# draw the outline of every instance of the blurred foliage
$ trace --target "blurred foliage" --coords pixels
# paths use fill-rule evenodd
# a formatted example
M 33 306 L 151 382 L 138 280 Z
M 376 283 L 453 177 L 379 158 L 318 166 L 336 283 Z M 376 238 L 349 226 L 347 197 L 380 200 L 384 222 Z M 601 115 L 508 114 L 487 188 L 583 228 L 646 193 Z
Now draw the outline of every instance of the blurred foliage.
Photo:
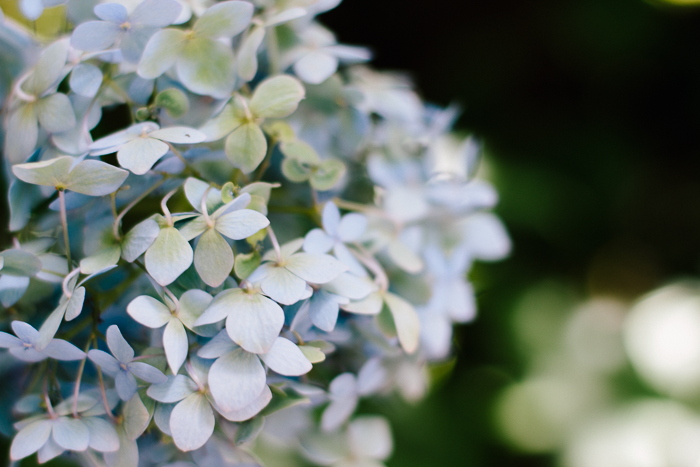
M 464 107 L 458 125 L 485 140 L 490 167 L 502 198 L 498 210 L 513 237 L 514 252 L 506 262 L 478 267 L 473 277 L 479 293 L 480 318 L 459 330 L 456 371 L 424 402 L 413 410 L 391 406 L 382 408 L 394 418 L 396 451 L 389 465 L 404 467 L 432 465 L 507 466 L 550 466 L 556 463 L 552 456 L 517 453 L 504 445 L 493 428 L 493 402 L 507 384 L 523 378 L 527 356 L 514 333 L 519 302 L 545 281 L 566 292 L 556 300 L 570 301 L 603 295 L 627 301 L 677 276 L 697 275 L 700 263 L 700 132 L 700 8 L 672 6 L 691 1 L 587 0 L 522 2 L 517 0 L 445 2 L 429 7 L 395 1 L 351 0 L 321 18 L 344 42 L 370 45 L 374 50 L 376 67 L 409 71 L 427 99 L 444 105 L 455 100 Z M 559 314 L 562 323 L 572 310 L 562 303 L 539 311 L 545 326 L 556 326 L 546 313 Z M 544 337 L 557 331 L 543 326 L 540 331 Z M 624 376 L 632 387 L 639 386 L 632 375 Z

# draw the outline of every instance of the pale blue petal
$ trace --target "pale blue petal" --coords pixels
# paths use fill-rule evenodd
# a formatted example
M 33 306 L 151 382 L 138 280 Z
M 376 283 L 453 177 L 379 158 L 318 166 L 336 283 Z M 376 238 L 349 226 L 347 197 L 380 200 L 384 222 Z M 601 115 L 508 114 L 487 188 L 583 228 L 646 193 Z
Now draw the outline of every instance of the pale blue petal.
M 352 253 L 343 243 L 337 242 L 334 247 L 333 251 L 336 258 L 342 263 L 347 266 L 349 271 L 354 274 L 360 277 L 366 277 L 367 273 L 363 265 L 359 261 Z
M 257 355 L 249 353 L 240 348 L 225 355 L 214 362 L 209 371 L 209 386 L 213 397 L 217 405 L 225 411 L 240 409 L 246 406 L 259 397 L 266 385 L 266 372 Z
M 103 419 L 95 417 L 84 417 L 82 420 L 88 428 L 90 437 L 89 440 L 89 446 L 90 448 L 100 452 L 113 452 L 119 449 L 120 444 L 118 435 L 115 429 L 110 423 Z
M 14 321 L 10 324 L 16 336 L 24 342 L 29 343 L 33 343 L 37 341 L 39 337 L 39 332 L 34 328 L 30 325 L 24 322 L 20 321 Z
M 71 74 L 69 82 L 71 90 L 77 94 L 86 97 L 94 97 L 102 84 L 103 76 L 100 70 L 96 66 L 86 63 L 82 63 L 75 66 Z
M 99 4 L 95 6 L 93 11 L 97 17 L 103 20 L 115 23 L 120 25 L 128 20 L 128 11 L 123 5 L 116 3 L 108 3 L 106 4 Z
M 63 453 L 66 450 L 60 446 L 50 437 L 43 446 L 38 450 L 37 455 L 37 459 L 41 465 L 42 464 L 57 457 Z
M 158 369 L 148 364 L 141 362 L 132 362 L 127 365 L 128 369 L 132 374 L 146 382 L 154 384 L 161 384 L 167 382 L 168 380 L 166 375 Z
M 283 267 L 271 267 L 268 271 L 267 275 L 261 282 L 262 291 L 268 296 L 281 304 L 290 305 L 295 303 L 303 297 L 306 291 L 306 282 Z
M 341 220 L 340 212 L 337 206 L 332 202 L 327 202 L 324 207 L 322 214 L 322 223 L 325 231 L 332 237 L 337 237 L 338 233 L 338 228 L 340 224 L 340 218 Z
M 290 271 L 302 279 L 312 283 L 322 284 L 332 280 L 349 268 L 330 255 L 314 255 L 306 253 L 297 253 L 287 258 L 285 268 Z
M 43 349 L 42 353 L 52 358 L 59 360 L 67 361 L 80 360 L 86 357 L 86 354 L 81 350 L 72 344 L 62 339 L 52 339 L 47 346 Z
M 127 371 L 122 370 L 117 373 L 115 380 L 115 387 L 120 398 L 124 401 L 128 401 L 136 393 L 137 389 L 137 384 L 135 378 L 131 373 Z
M 272 398 L 272 394 L 270 389 L 266 384 L 262 392 L 254 401 L 242 408 L 226 411 L 217 406 L 216 408 L 227 420 L 237 422 L 248 420 L 256 415 L 269 404 Z
M 119 329 L 116 325 L 111 325 L 107 330 L 106 334 L 107 344 L 115 358 L 122 363 L 128 363 L 133 359 L 134 355 L 133 349 L 123 337 Z
M 28 362 L 37 362 L 46 359 L 47 357 L 46 355 L 36 350 L 32 347 L 16 347 L 9 349 L 9 353 L 15 357 L 21 360 Z
M 122 31 L 121 27 L 113 22 L 103 21 L 89 21 L 78 25 L 71 36 L 71 46 L 77 49 L 90 52 L 103 50 L 108 48 L 115 43 Z
M 0 348 L 6 348 L 21 347 L 23 344 L 21 340 L 16 337 L 4 332 L 0 332 Z
M 72 129 L 76 123 L 75 114 L 70 100 L 65 94 L 59 93 L 54 93 L 40 99 L 36 102 L 36 111 L 39 123 L 48 132 L 62 132 Z
M 166 327 L 163 336 L 163 345 L 168 364 L 173 374 L 177 374 L 180 368 L 187 358 L 188 348 L 188 342 L 187 333 L 182 323 L 176 318 L 172 318 Z
M 137 6 L 129 17 L 129 21 L 133 24 L 137 24 L 161 28 L 172 24 L 178 17 L 182 9 L 182 5 L 174 0 L 145 0 Z
M 109 376 L 114 377 L 120 369 L 119 363 L 114 357 L 103 351 L 95 349 L 93 349 L 88 352 L 88 358 L 102 369 L 102 371 L 109 375 Z
M 215 424 L 215 419 L 213 411 L 206 397 L 203 394 L 197 393 L 189 396 L 175 406 L 171 413 L 170 420 L 170 430 L 172 434 L 175 445 L 182 451 L 191 451 L 202 447 L 209 439 L 213 433 Z
M 341 218 L 338 228 L 338 237 L 344 242 L 354 242 L 359 240 L 367 227 L 367 219 L 364 215 L 356 213 L 349 213 Z
M 331 332 L 335 327 L 339 313 L 338 296 L 318 289 L 311 298 L 309 312 L 311 319 L 314 325 L 324 331 Z
M 326 232 L 321 229 L 317 228 L 308 232 L 304 239 L 303 250 L 308 253 L 319 254 L 327 253 L 333 246 L 335 242 L 333 238 L 329 236 Z
M 13 440 L 10 450 L 10 458 L 13 460 L 19 460 L 32 454 L 41 448 L 46 442 L 51 434 L 52 426 L 50 420 L 39 420 L 31 423 L 19 431 Z
M 248 352 L 257 353 L 263 353 L 268 351 L 274 343 L 284 324 L 284 312 L 278 304 L 259 294 L 245 292 L 236 295 L 236 301 L 232 303 L 231 310 L 226 321 L 226 328 L 230 338 Z
M 52 422 L 52 438 L 59 446 L 67 450 L 78 451 L 84 451 L 88 448 L 90 436 L 89 429 L 82 420 L 70 417 L 60 417 Z
M 224 329 L 215 336 L 198 350 L 197 355 L 202 358 L 209 359 L 219 358 L 221 356 L 234 350 L 238 347 L 230 338 L 226 330 Z
M 188 376 L 182 375 L 172 375 L 168 377 L 168 381 L 161 384 L 154 384 L 149 387 L 147 391 L 147 395 L 158 402 L 169 403 L 177 402 L 198 391 L 198 387 Z
M 146 26 L 135 26 L 137 27 L 132 27 L 122 36 L 121 45 L 121 51 L 125 60 L 132 63 L 138 63 L 149 40 L 158 30 L 158 28 Z
M 9 308 L 21 299 L 29 285 L 30 279 L 29 277 L 19 277 L 7 275 L 2 275 L 0 278 L 0 302 L 5 308 Z

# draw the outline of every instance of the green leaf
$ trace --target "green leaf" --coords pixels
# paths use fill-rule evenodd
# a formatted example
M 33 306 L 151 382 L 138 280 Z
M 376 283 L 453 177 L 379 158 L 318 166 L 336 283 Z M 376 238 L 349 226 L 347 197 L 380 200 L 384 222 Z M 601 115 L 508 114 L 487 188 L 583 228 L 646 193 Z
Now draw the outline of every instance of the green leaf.
M 249 420 L 240 423 L 233 439 L 235 445 L 240 445 L 252 440 L 255 439 L 262 429 L 264 424 L 264 417 L 260 416 L 257 416 Z
M 194 254 L 194 264 L 197 271 L 203 281 L 208 285 L 212 287 L 217 287 L 222 284 L 229 275 L 234 265 L 234 256 L 231 248 L 222 235 L 218 233 L 215 229 L 210 228 L 201 235 Z
M 97 160 L 85 160 L 76 166 L 70 173 L 67 180 L 66 188 L 75 192 L 91 196 L 103 196 L 114 192 L 121 186 L 128 176 L 128 171 L 118 168 Z
M 234 268 L 235 274 L 241 279 L 245 279 L 260 265 L 261 259 L 259 252 L 255 251 L 248 254 L 238 254 L 235 259 L 235 263 Z
M 310 178 L 310 183 L 312 187 L 320 191 L 330 190 L 336 185 L 346 172 L 346 168 L 344 163 L 336 159 L 330 159 L 321 163 L 319 167 L 315 170 L 313 172 Z
M 159 285 L 164 286 L 170 284 L 175 280 L 192 264 L 193 258 L 192 248 L 179 231 L 173 227 L 166 227 L 161 230 L 158 236 L 145 255 L 145 267 L 149 273 Z
M 234 81 L 234 56 L 230 47 L 216 40 L 200 37 L 196 37 L 188 41 L 176 64 L 177 72 L 181 82 L 191 91 L 198 94 L 209 95 L 220 98 L 230 95 Z
M 167 89 L 158 93 L 155 99 L 155 105 L 160 108 L 164 108 L 170 117 L 177 119 L 185 115 L 189 109 L 189 102 L 186 95 L 181 90 L 174 88 Z
M 286 157 L 295 159 L 302 163 L 315 166 L 321 163 L 320 159 L 316 151 L 308 144 L 299 140 L 294 140 L 296 141 L 285 142 L 280 145 L 280 149 Z
M 312 173 L 312 168 L 309 167 L 296 159 L 291 158 L 287 158 L 283 160 L 281 168 L 284 177 L 293 182 L 299 183 L 307 181 L 310 177 Z
M 259 126 L 251 122 L 240 126 L 226 139 L 225 150 L 227 156 L 234 166 L 247 174 L 256 169 L 265 157 L 267 150 L 267 142 L 263 133 Z
M 38 162 L 14 165 L 12 168 L 13 173 L 21 180 L 27 183 L 38 185 L 56 187 L 65 187 L 74 159 L 69 156 L 63 156 L 51 160 Z
M 295 111 L 299 103 L 305 96 L 305 90 L 303 86 L 297 79 L 287 75 L 281 75 L 267 79 L 259 84 L 256 88 L 251 100 L 250 107 L 251 112 L 258 117 L 271 118 L 282 118 L 287 116 Z

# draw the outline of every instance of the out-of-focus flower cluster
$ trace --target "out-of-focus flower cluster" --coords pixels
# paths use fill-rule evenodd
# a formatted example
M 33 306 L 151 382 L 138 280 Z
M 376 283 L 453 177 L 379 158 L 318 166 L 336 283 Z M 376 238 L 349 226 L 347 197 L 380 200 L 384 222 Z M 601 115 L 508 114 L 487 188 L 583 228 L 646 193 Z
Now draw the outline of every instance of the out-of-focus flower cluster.
M 332 0 L 253 1 L 153 0 L 101 3 L 69 0 L 65 8 L 70 31 L 41 46 L 9 17 L 0 22 L 4 66 L 16 77 L 4 96 L 4 162 L 8 176 L 12 247 L 0 253 L 0 299 L 3 321 L 14 333 L 0 333 L 3 378 L 0 430 L 14 436 L 9 456 L 15 461 L 38 452 L 39 463 L 66 454 L 87 465 L 128 466 L 145 465 L 263 465 L 276 465 L 269 452 L 294 450 L 317 465 L 379 466 L 392 452 L 391 428 L 383 417 L 354 414 L 361 398 L 398 391 L 406 400 L 420 399 L 429 385 L 425 364 L 450 357 L 453 324 L 471 321 L 476 315 L 474 291 L 466 277 L 474 260 L 497 260 L 509 253 L 510 241 L 498 218 L 488 212 L 498 201 L 493 187 L 474 176 L 481 148 L 472 138 L 461 139 L 449 133 L 457 111 L 425 105 L 404 77 L 376 72 L 361 64 L 371 58 L 368 49 L 338 44 L 333 34 L 316 21 L 315 16 L 338 5 Z M 20 0 L 20 10 L 31 21 L 57 1 Z
M 615 467 L 624 466 L 667 467 L 696 467 L 700 458 L 700 415 L 697 410 L 697 401 L 700 394 L 700 289 L 697 282 L 685 281 L 674 283 L 650 292 L 630 305 L 607 297 L 600 297 L 581 302 L 571 289 L 557 283 L 545 283 L 526 293 L 515 309 L 514 323 L 519 344 L 527 357 L 528 371 L 524 379 L 508 386 L 500 396 L 495 413 L 503 437 L 513 446 L 526 452 L 555 454 L 564 467 Z

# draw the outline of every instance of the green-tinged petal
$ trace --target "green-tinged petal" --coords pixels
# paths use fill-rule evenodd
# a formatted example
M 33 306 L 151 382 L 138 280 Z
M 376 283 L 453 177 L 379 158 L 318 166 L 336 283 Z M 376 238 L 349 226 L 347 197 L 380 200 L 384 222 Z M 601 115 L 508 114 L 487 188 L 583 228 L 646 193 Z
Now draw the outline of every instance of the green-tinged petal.
M 86 288 L 81 286 L 75 289 L 67 303 L 65 315 L 65 320 L 70 321 L 74 319 L 79 316 L 82 311 L 84 303 L 86 292 Z
M 213 411 L 206 397 L 203 394 L 197 393 L 189 396 L 175 406 L 170 417 L 170 428 L 175 445 L 182 451 L 191 451 L 199 448 L 205 444 L 213 433 L 215 422 Z
M 118 435 L 113 425 L 103 419 L 96 417 L 85 417 L 81 419 L 88 428 L 89 432 L 89 446 L 90 448 L 100 452 L 113 452 L 118 450 L 120 445 Z
M 318 165 L 321 161 L 316 151 L 309 144 L 299 140 L 295 140 L 293 141 L 285 142 L 280 144 L 280 150 L 286 157 L 296 159 L 302 163 L 310 165 Z
M 0 275 L 0 303 L 3 307 L 8 308 L 10 307 L 20 300 L 28 288 L 30 281 L 29 277 L 21 277 L 6 275 Z
M 205 291 L 197 289 L 187 290 L 180 298 L 178 303 L 180 305 L 177 316 L 184 325 L 191 329 L 195 328 L 195 322 L 202 314 L 212 302 L 213 297 Z
M 202 37 L 216 38 L 223 37 L 232 37 L 240 33 L 247 27 L 251 20 L 254 8 L 251 3 L 240 1 L 226 1 L 214 5 L 206 10 L 194 24 L 193 31 L 197 36 Z
M 285 158 L 282 163 L 282 173 L 290 182 L 301 183 L 307 181 L 311 176 L 312 172 L 312 168 L 296 159 L 290 158 Z
M 298 347 L 306 358 L 312 363 L 319 363 L 325 360 L 326 358 L 325 354 L 317 347 L 310 345 L 303 345 Z
M 177 374 L 180 368 L 186 359 L 188 351 L 188 342 L 187 333 L 183 325 L 179 319 L 172 317 L 166 327 L 163 336 L 163 345 L 167 360 L 172 373 Z
M 198 216 L 183 225 L 178 229 L 187 241 L 191 240 L 199 236 L 205 232 L 209 228 L 206 221 L 203 216 Z
M 287 339 L 279 336 L 268 352 L 259 357 L 275 372 L 287 376 L 299 376 L 308 373 L 312 368 L 311 362 L 307 359 L 299 348 L 293 343 Z
M 10 114 L 6 127 L 5 136 L 5 157 L 12 163 L 24 162 L 30 156 L 36 145 L 38 137 L 38 124 L 35 103 L 30 103 L 20 106 Z
M 267 141 L 262 131 L 259 126 L 252 122 L 241 125 L 227 138 L 225 145 L 225 152 L 234 167 L 241 169 L 246 174 L 251 172 L 256 169 L 265 157 L 267 150 Z
M 241 279 L 245 279 L 249 277 L 256 268 L 260 265 L 261 259 L 260 254 L 256 251 L 248 254 L 238 254 L 235 259 L 234 270 L 236 275 Z
M 237 54 L 238 77 L 246 81 L 251 81 L 256 75 L 258 66 L 257 55 L 258 50 L 265 36 L 265 28 L 259 26 L 253 28 L 249 34 L 243 40 Z
M 207 199 L 206 203 L 209 214 L 222 205 L 221 191 L 207 183 L 195 178 L 189 177 L 184 184 L 185 195 L 192 206 L 196 211 L 201 212 L 201 202 L 205 192 L 207 192 Z
M 245 112 L 240 100 L 242 97 L 231 100 L 218 115 L 209 120 L 200 130 L 207 136 L 207 141 L 215 141 L 220 139 L 227 135 L 240 126 L 245 120 Z
M 142 175 L 149 171 L 156 162 L 169 151 L 169 146 L 165 143 L 159 140 L 147 136 L 133 139 L 122 146 L 117 153 L 117 158 L 121 166 L 138 175 Z
M 74 159 L 69 156 L 63 156 L 51 160 L 38 162 L 14 165 L 12 168 L 14 174 L 21 180 L 27 183 L 39 185 L 56 187 L 66 186 Z
M 121 186 L 128 176 L 128 172 L 124 170 L 97 160 L 84 160 L 71 171 L 66 182 L 66 189 L 79 193 L 91 196 L 103 196 L 114 192 Z
M 220 98 L 230 95 L 234 85 L 235 79 L 234 55 L 230 47 L 215 40 L 201 37 L 196 37 L 188 41 L 176 64 L 177 72 L 181 82 L 191 91 L 198 94 L 209 95 Z
M 222 236 L 214 229 L 210 228 L 201 235 L 194 254 L 194 264 L 197 271 L 203 281 L 208 285 L 212 287 L 219 287 L 229 275 L 234 266 L 234 258 L 232 250 L 230 246 Z
M 384 299 L 390 311 L 393 318 L 400 344 L 407 353 L 412 353 L 417 349 L 420 330 L 420 324 L 418 316 L 412 305 L 397 295 L 388 292 L 384 294 Z
M 30 252 L 18 249 L 11 249 L 0 252 L 0 258 L 2 258 L 3 265 L 0 271 L 1 275 L 7 275 L 25 277 L 31 277 L 38 273 L 41 269 L 42 265 L 40 260 Z
M 19 431 L 13 440 L 10 450 L 10 458 L 13 460 L 19 460 L 32 454 L 41 448 L 48 440 L 53 426 L 49 420 L 39 420 L 31 423 Z
M 113 245 L 103 249 L 96 254 L 85 258 L 80 261 L 81 274 L 92 274 L 106 268 L 117 264 L 121 254 L 121 247 L 118 245 Z
M 37 350 L 42 350 L 51 342 L 59 328 L 66 312 L 67 302 L 58 305 L 47 318 L 39 329 L 39 339 L 33 344 Z
M 150 328 L 160 328 L 169 322 L 172 316 L 171 312 L 167 306 L 161 302 L 149 296 L 143 295 L 132 300 L 126 308 L 127 313 L 136 321 L 141 324 Z
M 261 282 L 262 291 L 268 296 L 281 304 L 290 305 L 295 303 L 305 296 L 306 288 L 306 282 L 283 267 L 271 267 L 266 277 Z
M 320 191 L 325 191 L 334 188 L 346 172 L 346 167 L 344 163 L 336 159 L 330 159 L 321 163 L 313 172 L 310 177 L 310 183 L 313 188 Z
M 279 305 L 268 298 L 256 293 L 241 293 L 235 295 L 230 302 L 231 309 L 226 322 L 226 328 L 230 338 L 248 352 L 257 353 L 265 353 L 272 347 L 284 324 L 284 313 Z
M 146 45 L 137 69 L 139 76 L 146 79 L 153 79 L 158 77 L 173 66 L 184 49 L 187 42 L 187 37 L 185 32 L 175 29 L 163 29 L 152 36 Z
M 387 251 L 388 255 L 395 264 L 408 273 L 415 274 L 419 272 L 423 269 L 423 262 L 421 258 L 403 243 L 398 240 L 393 240 L 389 245 Z
M 187 96 L 180 90 L 176 88 L 171 88 L 162 91 L 157 94 L 154 104 L 158 107 L 166 110 L 169 116 L 175 119 L 182 117 L 189 111 L 189 102 Z
M 121 246 L 121 255 L 127 262 L 132 262 L 142 255 L 150 247 L 157 237 L 160 231 L 158 224 L 153 219 L 146 219 L 132 228 L 126 235 L 123 240 Z
M 282 118 L 287 116 L 295 111 L 299 103 L 305 96 L 305 90 L 303 86 L 297 79 L 287 75 L 281 75 L 267 79 L 259 84 L 256 88 L 250 103 L 250 109 L 253 114 L 259 117 L 270 118 Z
M 237 296 L 245 292 L 241 289 L 236 288 L 225 290 L 216 295 L 209 306 L 199 318 L 195 321 L 194 325 L 199 326 L 216 323 L 226 318 L 232 309 L 240 300 Z
M 173 227 L 167 227 L 162 229 L 158 236 L 145 255 L 145 265 L 148 272 L 156 281 L 159 285 L 164 286 L 170 284 L 175 280 L 192 264 L 193 258 L 193 253 L 192 248 L 179 231 Z
M 110 467 L 134 467 L 138 466 L 139 453 L 136 441 L 132 440 L 127 436 L 123 427 L 118 427 L 117 431 L 119 438 L 119 449 L 114 452 L 104 454 L 106 464 Z
M 36 111 L 39 123 L 47 132 L 54 133 L 66 131 L 71 129 L 76 125 L 75 114 L 70 100 L 65 94 L 59 93 L 54 93 L 40 99 L 36 103 Z
M 378 292 L 372 292 L 363 299 L 359 301 L 355 301 L 348 304 L 341 305 L 341 309 L 352 313 L 370 315 L 376 315 L 381 312 L 383 304 L 383 300 L 381 296 Z
M 37 63 L 32 74 L 27 83 L 27 89 L 32 93 L 38 96 L 44 92 L 57 82 L 61 78 L 68 54 L 69 46 L 68 40 L 63 39 L 55 42 L 44 49 L 40 55 Z
M 248 237 L 266 227 L 270 224 L 269 220 L 263 215 L 256 211 L 248 209 L 242 209 L 224 215 L 218 218 L 215 223 L 215 227 L 218 232 L 233 240 L 240 240 Z
M 123 425 L 127 436 L 131 439 L 136 440 L 146 429 L 150 421 L 151 417 L 149 412 L 143 403 L 138 393 L 136 393 L 124 406 L 122 413 L 123 413 L 124 421 Z
M 343 272 L 347 270 L 347 266 L 342 263 L 330 255 L 323 255 L 304 253 L 298 253 L 289 257 L 286 262 L 286 268 L 293 273 L 306 281 L 320 284 L 328 282 L 334 279 Z
M 209 371 L 209 386 L 213 397 L 217 405 L 224 411 L 229 411 L 244 408 L 259 397 L 266 385 L 266 377 L 265 370 L 257 355 L 249 353 L 241 349 L 237 349 L 216 360 Z
M 349 273 L 343 273 L 333 280 L 323 285 L 323 289 L 335 294 L 355 300 L 363 299 L 373 292 L 377 290 L 377 288 L 375 284 L 367 278 L 363 277 L 358 277 Z

